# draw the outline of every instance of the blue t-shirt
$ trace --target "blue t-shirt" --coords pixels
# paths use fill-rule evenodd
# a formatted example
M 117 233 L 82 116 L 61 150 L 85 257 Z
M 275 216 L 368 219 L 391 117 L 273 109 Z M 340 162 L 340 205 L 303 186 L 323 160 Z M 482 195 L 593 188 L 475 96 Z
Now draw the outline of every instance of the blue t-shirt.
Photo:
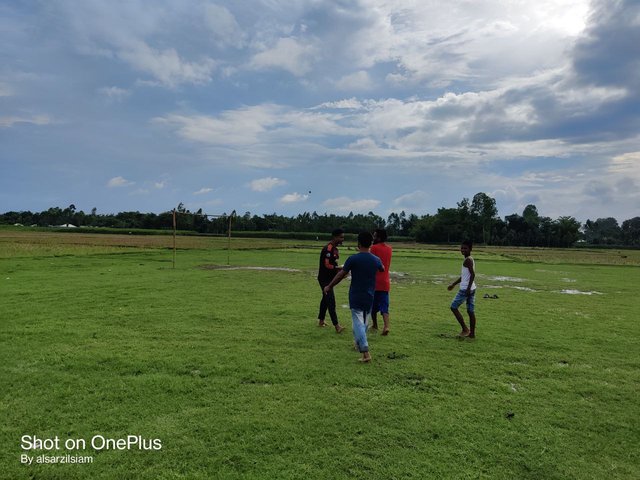
M 374 255 L 368 252 L 361 252 L 349 257 L 344 264 L 343 269 L 347 273 L 351 272 L 352 277 L 349 292 L 349 301 L 351 309 L 363 310 L 367 312 L 371 311 L 374 297 L 375 289 L 376 272 L 384 270 L 381 260 Z

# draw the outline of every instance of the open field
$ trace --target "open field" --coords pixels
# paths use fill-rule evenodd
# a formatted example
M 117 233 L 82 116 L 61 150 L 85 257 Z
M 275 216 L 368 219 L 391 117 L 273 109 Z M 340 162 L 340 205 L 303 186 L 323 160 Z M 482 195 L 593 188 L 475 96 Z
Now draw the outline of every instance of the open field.
M 640 251 L 478 248 L 477 340 L 458 341 L 446 284 L 459 274 L 461 257 L 456 248 L 395 244 L 391 298 L 392 334 L 387 337 L 370 335 L 373 364 L 360 365 L 353 350 L 346 281 L 336 289 L 341 321 L 348 329 L 341 335 L 315 326 L 320 291 L 315 280 L 320 242 L 233 238 L 230 252 L 225 238 L 179 237 L 176 268 L 172 268 L 171 236 L 56 234 L 0 230 L 0 414 L 0 478 L 46 478 L 415 479 L 435 478 L 540 479 L 640 479 L 639 324 Z M 61 439 L 124 438 L 129 434 L 162 441 L 161 450 L 96 449 L 23 452 L 21 448 L 22 435 Z M 91 465 L 22 465 L 19 459 L 22 454 L 92 456 Z M 341 261 L 353 252 L 353 244 L 341 248 Z M 483 299 L 485 292 L 498 299 Z

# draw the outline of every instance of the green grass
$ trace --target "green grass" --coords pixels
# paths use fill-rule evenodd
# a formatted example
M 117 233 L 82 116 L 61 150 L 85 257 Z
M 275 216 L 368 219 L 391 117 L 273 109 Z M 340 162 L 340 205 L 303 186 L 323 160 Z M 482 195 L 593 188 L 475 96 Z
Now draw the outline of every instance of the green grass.
M 343 335 L 315 327 L 320 290 L 315 279 L 320 242 L 237 240 L 229 253 L 223 240 L 207 239 L 211 248 L 186 242 L 178 252 L 176 269 L 172 269 L 170 249 L 152 244 L 122 246 L 120 239 L 92 240 L 80 245 L 58 243 L 57 237 L 39 245 L 36 238 L 0 239 L 0 246 L 20 253 L 0 255 L 0 415 L 0 478 L 47 478 L 414 479 L 435 478 L 539 479 L 640 478 L 638 385 L 640 378 L 638 307 L 639 268 L 597 258 L 590 264 L 579 264 L 581 252 L 547 251 L 532 262 L 527 251 L 479 249 L 476 255 L 479 288 L 477 301 L 478 339 L 458 341 L 456 323 L 447 307 L 453 296 L 445 284 L 460 272 L 461 256 L 455 249 L 398 245 L 391 270 L 397 272 L 391 292 L 392 330 L 390 337 L 369 336 L 374 363 L 361 366 L 353 349 L 345 282 L 336 288 L 340 319 L 348 328 Z M 161 451 L 73 451 L 95 457 L 91 465 L 20 465 L 20 438 L 26 434 L 59 438 L 124 437 L 129 434 L 162 439 Z M 227 264 L 227 254 L 233 266 L 287 267 L 298 271 L 202 268 Z M 497 294 L 499 299 L 482 299 L 483 293 Z M 15 244 L 33 245 L 27 253 Z M 592 294 L 564 294 L 563 289 Z M 351 252 L 343 247 L 342 260 Z

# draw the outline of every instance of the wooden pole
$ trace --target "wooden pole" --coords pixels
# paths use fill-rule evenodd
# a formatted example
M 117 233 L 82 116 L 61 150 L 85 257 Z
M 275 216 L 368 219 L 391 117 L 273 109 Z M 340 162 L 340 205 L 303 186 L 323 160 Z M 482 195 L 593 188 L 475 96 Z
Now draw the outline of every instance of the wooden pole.
M 173 269 L 175 269 L 176 257 L 176 231 L 177 227 L 176 216 L 176 211 L 177 210 L 173 209 Z
M 228 261 L 227 263 L 229 267 L 230 265 L 230 257 L 231 237 L 231 232 L 232 220 L 235 214 L 235 210 L 230 214 L 229 218 L 228 231 L 228 247 L 227 245 Z

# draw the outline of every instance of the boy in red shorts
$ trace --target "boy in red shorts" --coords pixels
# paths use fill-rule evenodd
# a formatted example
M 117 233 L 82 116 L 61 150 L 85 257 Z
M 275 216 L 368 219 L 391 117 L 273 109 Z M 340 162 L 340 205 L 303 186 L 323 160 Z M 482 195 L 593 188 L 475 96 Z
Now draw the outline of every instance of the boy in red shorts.
M 373 245 L 369 251 L 380 259 L 384 267 L 384 272 L 377 272 L 373 307 L 371 316 L 372 320 L 372 330 L 378 330 L 377 316 L 377 312 L 380 312 L 383 318 L 383 328 L 382 335 L 385 336 L 389 334 L 389 302 L 390 282 L 389 271 L 392 254 L 392 247 L 386 243 L 387 237 L 387 233 L 385 229 L 376 229 L 373 234 Z

